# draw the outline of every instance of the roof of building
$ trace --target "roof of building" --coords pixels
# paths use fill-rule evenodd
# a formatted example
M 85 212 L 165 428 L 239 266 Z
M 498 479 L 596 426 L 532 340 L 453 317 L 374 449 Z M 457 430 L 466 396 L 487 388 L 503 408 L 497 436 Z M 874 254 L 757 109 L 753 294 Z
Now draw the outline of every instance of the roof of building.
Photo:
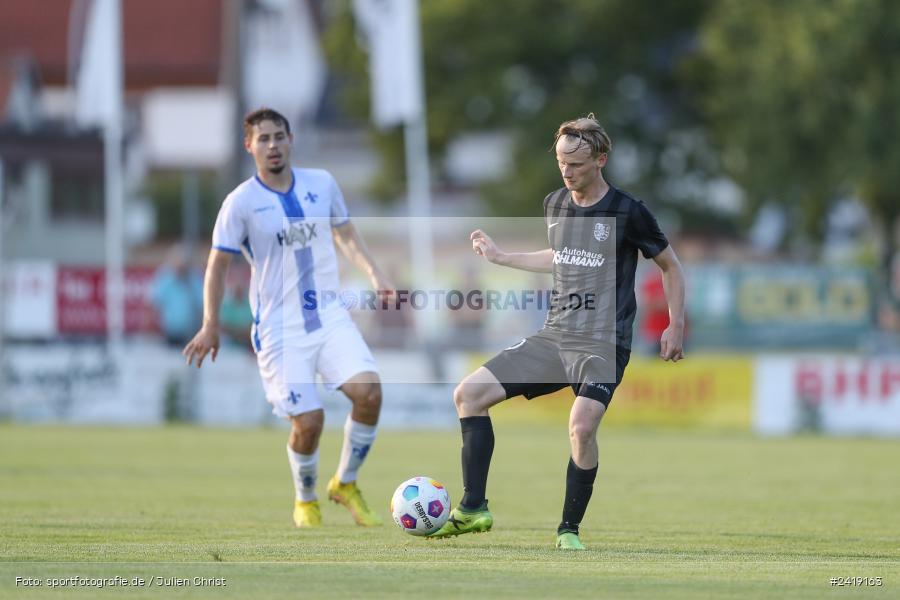
M 150 2 L 122 2 L 125 69 L 125 85 L 128 90 L 139 90 L 162 85 L 205 86 L 219 83 L 223 52 L 222 43 L 226 3 L 216 0 L 154 0 Z M 86 10 L 90 3 L 83 0 L 56 0 L 52 2 L 24 2 L 20 0 L 0 0 L 0 66 L 18 56 L 29 56 L 38 64 L 42 84 L 60 86 L 68 83 L 69 45 L 80 46 Z M 0 75 L 0 98 L 4 98 L 9 88 L 8 77 Z M 70 41 L 70 22 L 78 25 L 71 28 L 76 33 Z M 0 73 L 9 70 L 0 67 Z

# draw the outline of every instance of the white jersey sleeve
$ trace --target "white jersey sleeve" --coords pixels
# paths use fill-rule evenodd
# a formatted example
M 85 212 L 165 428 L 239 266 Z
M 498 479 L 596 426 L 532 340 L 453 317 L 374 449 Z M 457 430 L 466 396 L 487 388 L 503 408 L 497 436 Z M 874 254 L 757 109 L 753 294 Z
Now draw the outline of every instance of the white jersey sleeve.
M 349 221 L 349 213 L 342 193 L 334 177 L 329 174 L 330 183 L 332 195 L 331 214 L 331 227 L 339 227 Z
M 217 217 L 212 236 L 212 248 L 219 250 L 234 253 L 241 253 L 241 247 L 248 234 L 246 218 L 243 210 L 243 205 L 236 194 L 232 194 L 227 197 L 223 203 Z

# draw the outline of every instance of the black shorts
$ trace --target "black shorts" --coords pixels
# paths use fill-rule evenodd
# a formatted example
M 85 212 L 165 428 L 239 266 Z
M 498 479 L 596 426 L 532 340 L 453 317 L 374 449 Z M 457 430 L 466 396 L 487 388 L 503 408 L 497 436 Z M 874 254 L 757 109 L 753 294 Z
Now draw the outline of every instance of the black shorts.
M 500 382 L 506 393 L 506 399 L 521 395 L 529 399 L 554 392 L 567 386 L 571 387 L 576 395 L 592 398 L 608 407 L 616 388 L 620 383 L 630 356 L 630 350 L 621 347 L 612 342 L 601 342 L 576 338 L 555 330 L 544 329 L 506 349 L 483 364 Z

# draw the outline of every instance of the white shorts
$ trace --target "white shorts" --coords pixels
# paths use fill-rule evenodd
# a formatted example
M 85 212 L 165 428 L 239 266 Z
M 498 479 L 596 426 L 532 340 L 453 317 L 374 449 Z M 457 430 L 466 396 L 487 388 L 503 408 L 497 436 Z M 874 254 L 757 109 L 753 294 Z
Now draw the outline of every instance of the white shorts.
M 316 374 L 320 375 L 324 386 L 330 390 L 337 389 L 353 376 L 363 372 L 379 372 L 368 346 L 349 316 L 331 325 L 258 353 L 257 360 L 267 400 L 272 406 L 274 415 L 286 418 L 322 408 L 322 403 L 316 388 Z

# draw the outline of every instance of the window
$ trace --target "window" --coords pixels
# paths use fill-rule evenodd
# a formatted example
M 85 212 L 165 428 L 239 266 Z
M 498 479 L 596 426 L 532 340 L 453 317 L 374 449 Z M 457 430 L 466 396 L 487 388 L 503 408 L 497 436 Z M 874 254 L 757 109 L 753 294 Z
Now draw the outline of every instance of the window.
M 102 220 L 104 215 L 104 194 L 102 173 L 94 170 L 74 169 L 52 165 L 50 217 L 52 221 L 71 220 Z

